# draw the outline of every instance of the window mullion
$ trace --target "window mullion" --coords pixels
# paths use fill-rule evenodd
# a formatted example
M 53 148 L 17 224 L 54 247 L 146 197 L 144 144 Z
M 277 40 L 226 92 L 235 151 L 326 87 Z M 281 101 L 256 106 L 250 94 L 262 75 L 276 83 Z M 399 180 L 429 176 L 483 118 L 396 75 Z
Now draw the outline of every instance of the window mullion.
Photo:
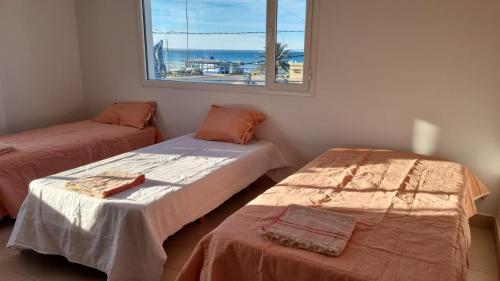
M 277 13 L 276 4 L 276 0 L 268 0 L 267 3 L 267 31 L 266 29 L 267 34 L 266 55 L 266 87 L 270 88 L 274 84 L 275 74 L 274 76 L 275 70 L 275 56 L 276 34 L 276 11 Z

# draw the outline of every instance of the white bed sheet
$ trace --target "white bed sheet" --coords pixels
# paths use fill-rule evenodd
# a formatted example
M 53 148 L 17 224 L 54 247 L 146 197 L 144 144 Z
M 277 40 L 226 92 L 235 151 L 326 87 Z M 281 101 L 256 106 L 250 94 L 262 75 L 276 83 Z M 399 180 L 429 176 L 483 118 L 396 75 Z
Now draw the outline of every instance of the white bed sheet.
M 98 269 L 108 274 L 108 280 L 140 280 L 151 281 L 160 280 L 163 267 L 167 257 L 162 245 L 163 241 L 185 225 L 206 214 L 270 170 L 288 166 L 286 161 L 275 144 L 265 141 L 255 141 L 251 144 L 243 145 L 195 140 L 191 134 L 171 140 L 34 181 L 30 185 L 29 193 L 22 206 L 7 247 L 17 249 L 32 249 L 40 253 L 61 255 L 74 262 Z M 146 182 L 140 186 L 104 199 L 93 198 L 63 189 L 65 181 L 94 175 L 104 171 L 114 169 L 146 174 Z

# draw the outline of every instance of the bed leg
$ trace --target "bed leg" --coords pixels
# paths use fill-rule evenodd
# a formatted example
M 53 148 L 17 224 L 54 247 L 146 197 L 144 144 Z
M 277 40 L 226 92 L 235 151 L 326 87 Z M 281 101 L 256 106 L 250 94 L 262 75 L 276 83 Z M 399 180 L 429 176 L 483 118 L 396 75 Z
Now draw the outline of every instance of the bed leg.
M 205 216 L 201 216 L 203 217 L 201 217 L 196 221 L 200 224 L 204 224 L 205 222 Z

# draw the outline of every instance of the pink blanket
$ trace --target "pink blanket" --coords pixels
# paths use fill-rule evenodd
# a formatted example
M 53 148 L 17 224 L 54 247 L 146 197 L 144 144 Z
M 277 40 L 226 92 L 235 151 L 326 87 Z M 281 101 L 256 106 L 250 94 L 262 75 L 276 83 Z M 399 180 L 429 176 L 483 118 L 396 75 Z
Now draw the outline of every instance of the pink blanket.
M 382 150 L 358 149 L 333 149 L 326 152 L 296 173 L 258 197 L 224 221 L 220 226 L 201 240 L 187 263 L 178 276 L 178 281 L 217 281 L 232 280 L 247 281 L 286 280 L 345 281 L 349 280 L 366 281 L 372 280 L 385 281 L 463 281 L 467 279 L 467 264 L 470 242 L 468 218 L 476 213 L 474 200 L 489 192 L 466 168 L 459 164 L 413 154 Z M 270 241 L 261 234 L 262 227 L 268 225 L 281 215 L 290 204 L 309 206 L 346 214 L 356 218 L 356 227 L 342 254 L 337 257 L 329 257 L 304 250 L 281 246 Z
M 4 136 L 0 136 L 0 142 L 14 144 L 16 150 L 0 156 L 0 217 L 7 214 L 15 218 L 28 190 L 29 183 L 33 180 L 63 171 L 146 146 L 154 144 L 156 131 L 152 126 L 141 130 L 134 128 L 122 126 L 98 123 L 90 121 L 83 121 L 74 123 L 66 124 Z

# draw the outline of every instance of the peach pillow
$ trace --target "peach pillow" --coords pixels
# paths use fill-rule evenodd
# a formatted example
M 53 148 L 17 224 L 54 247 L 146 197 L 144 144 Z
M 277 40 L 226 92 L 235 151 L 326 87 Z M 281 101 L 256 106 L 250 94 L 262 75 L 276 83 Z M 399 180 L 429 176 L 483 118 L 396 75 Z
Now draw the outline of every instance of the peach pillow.
M 213 105 L 202 125 L 197 131 L 196 138 L 205 140 L 231 142 L 241 144 L 246 144 L 253 138 L 255 127 L 257 125 L 265 120 L 265 116 L 257 111 L 247 109 L 233 108 L 229 108 Z
M 115 103 L 109 107 L 95 118 L 94 121 L 102 123 L 114 124 L 133 127 L 141 129 L 147 125 L 149 120 L 154 113 L 155 109 L 155 104 L 152 102 L 122 102 L 120 103 Z

